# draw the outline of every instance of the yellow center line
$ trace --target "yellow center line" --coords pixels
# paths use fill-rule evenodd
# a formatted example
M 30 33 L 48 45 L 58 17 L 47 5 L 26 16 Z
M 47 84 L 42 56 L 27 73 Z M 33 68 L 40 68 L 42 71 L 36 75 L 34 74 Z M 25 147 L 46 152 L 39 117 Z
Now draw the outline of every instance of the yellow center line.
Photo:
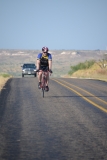
M 87 93 L 92 96 L 99 100 L 100 101 L 106 104 L 107 104 L 107 102 L 99 98 L 87 91 L 81 88 L 67 82 L 63 80 L 60 80 L 72 86 L 74 86 L 74 87 L 79 89 L 85 92 L 86 93 Z
M 107 113 L 107 109 L 106 109 L 101 106 L 97 104 L 85 97 L 81 94 L 75 90 L 69 87 L 58 81 L 54 79 L 51 80 L 55 81 L 61 85 L 71 90 L 76 93 L 76 94 L 80 96 L 91 104 L 103 111 Z

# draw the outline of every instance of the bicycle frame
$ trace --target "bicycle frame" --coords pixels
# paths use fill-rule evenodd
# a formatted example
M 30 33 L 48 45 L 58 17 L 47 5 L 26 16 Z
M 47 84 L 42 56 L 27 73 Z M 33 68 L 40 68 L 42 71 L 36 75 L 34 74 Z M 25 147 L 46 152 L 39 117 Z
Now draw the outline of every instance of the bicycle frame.
M 43 99 L 44 98 L 44 94 L 47 80 L 47 76 L 49 71 L 42 71 L 41 86 L 42 91 L 43 95 Z

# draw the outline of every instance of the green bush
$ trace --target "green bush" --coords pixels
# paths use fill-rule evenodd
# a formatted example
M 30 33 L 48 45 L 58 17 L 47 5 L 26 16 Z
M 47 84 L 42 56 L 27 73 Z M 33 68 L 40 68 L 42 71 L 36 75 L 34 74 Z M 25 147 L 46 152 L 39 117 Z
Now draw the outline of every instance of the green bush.
M 3 74 L 4 73 L 0 74 L 0 76 L 4 77 L 5 78 L 10 77 L 10 75 L 5 73 Z
M 69 67 L 72 69 L 67 73 L 70 75 L 71 75 L 75 72 L 79 70 L 87 69 L 91 67 L 95 62 L 94 60 L 89 60 L 91 61 L 85 61 L 84 63 L 80 63 L 74 66 Z

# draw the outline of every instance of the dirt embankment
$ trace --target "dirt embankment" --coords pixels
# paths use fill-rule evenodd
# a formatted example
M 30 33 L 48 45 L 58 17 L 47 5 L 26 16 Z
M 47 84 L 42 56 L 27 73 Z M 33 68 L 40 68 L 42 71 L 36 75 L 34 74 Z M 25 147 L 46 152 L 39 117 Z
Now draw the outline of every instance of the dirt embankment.
M 7 81 L 8 81 L 9 77 L 3 78 L 5 77 L 0 76 L 0 92 Z

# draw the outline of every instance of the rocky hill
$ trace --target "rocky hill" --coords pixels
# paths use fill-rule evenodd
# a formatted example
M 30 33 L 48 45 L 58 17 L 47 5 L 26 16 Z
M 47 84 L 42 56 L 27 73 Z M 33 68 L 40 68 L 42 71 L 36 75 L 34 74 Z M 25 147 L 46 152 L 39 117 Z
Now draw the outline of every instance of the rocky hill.
M 104 54 L 107 54 L 107 53 L 106 49 L 105 51 L 96 50 L 92 51 L 78 50 L 50 50 L 51 55 L 52 53 L 53 61 L 53 72 L 54 72 L 53 76 L 56 77 L 62 76 L 68 73 L 69 70 L 71 65 L 75 65 L 81 62 L 85 62 L 84 61 L 93 59 L 97 61 L 100 59 L 103 59 Z M 36 65 L 36 60 L 37 54 L 41 52 L 40 50 L 2 50 L 1 48 L 0 53 L 0 73 L 8 73 L 14 76 L 15 77 L 21 76 L 21 65 L 24 63 L 35 63 Z

